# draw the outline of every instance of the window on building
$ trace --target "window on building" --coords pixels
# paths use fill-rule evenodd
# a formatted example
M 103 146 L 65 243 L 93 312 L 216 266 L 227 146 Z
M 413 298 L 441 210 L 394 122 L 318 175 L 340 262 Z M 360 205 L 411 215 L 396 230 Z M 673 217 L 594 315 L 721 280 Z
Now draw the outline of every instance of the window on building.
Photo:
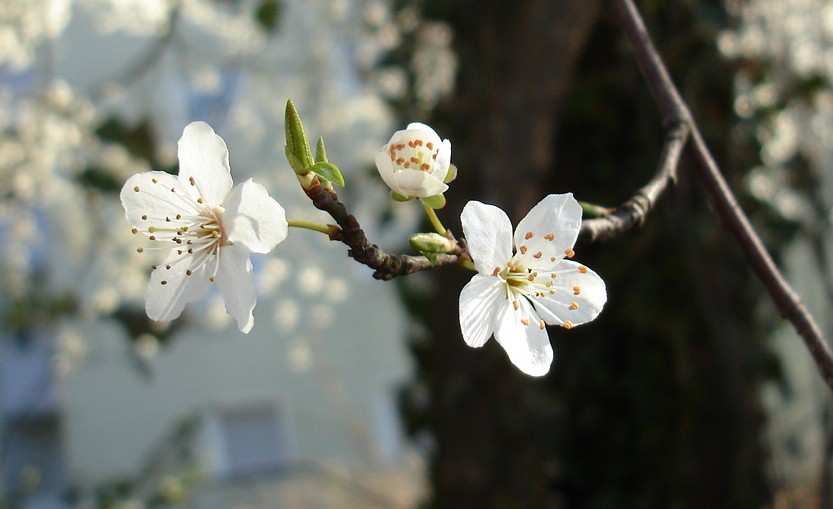
M 283 435 L 282 423 L 276 410 L 270 407 L 252 407 L 224 412 L 220 415 L 224 457 L 222 463 L 222 473 L 228 477 L 251 475 L 277 468 L 285 458 L 286 450 Z

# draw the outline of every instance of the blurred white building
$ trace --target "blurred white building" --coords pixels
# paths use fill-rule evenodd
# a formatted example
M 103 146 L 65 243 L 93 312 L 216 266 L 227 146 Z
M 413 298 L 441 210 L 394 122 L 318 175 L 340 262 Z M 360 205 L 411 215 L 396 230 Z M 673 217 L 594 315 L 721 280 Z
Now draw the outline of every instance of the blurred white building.
M 409 372 L 402 340 L 403 318 L 391 287 L 370 280 L 350 289 L 350 299 L 359 306 L 322 306 L 332 288 L 301 301 L 288 312 L 281 298 L 263 299 L 256 309 L 256 327 L 246 336 L 231 327 L 217 329 L 192 322 L 154 355 L 147 351 L 156 347 L 148 336 L 136 352 L 117 323 L 97 323 L 81 331 L 87 351 L 81 363 L 62 376 L 55 376 L 55 351 L 49 338 L 3 342 L 0 369 L 2 381 L 4 484 L 5 494 L 25 501 L 24 507 L 67 507 L 61 502 L 71 486 L 85 506 L 96 488 L 122 479 L 137 483 L 123 494 L 128 498 L 146 498 L 162 492 L 175 499 L 181 484 L 189 493 L 191 507 L 344 507 L 372 507 L 375 493 L 401 503 L 413 501 L 419 487 L 419 466 L 403 441 L 396 410 L 396 390 Z M 318 323 L 280 325 L 281 313 L 305 313 L 302 308 L 320 306 Z M 287 289 L 305 282 L 288 280 Z M 193 491 L 186 485 L 196 479 Z
M 393 285 L 372 280 L 369 270 L 346 257 L 346 248 L 315 232 L 294 230 L 272 255 L 254 258 L 259 294 L 254 331 L 244 336 L 229 321 L 216 294 L 186 308 L 184 323 L 163 346 L 151 335 L 132 339 L 108 314 L 129 304 L 140 310 L 152 258 L 135 254 L 136 243 L 115 196 L 89 196 L 72 177 L 80 164 L 102 165 L 118 180 L 145 168 L 122 149 L 97 142 L 95 127 L 112 116 L 128 125 L 149 124 L 161 159 L 174 163 L 175 143 L 187 122 L 206 119 L 227 142 L 235 181 L 251 177 L 264 184 L 292 218 L 327 222 L 302 193 L 283 155 L 283 107 L 289 97 L 296 103 L 312 140 L 323 134 L 330 159 L 341 167 L 350 187 L 342 193 L 374 242 L 403 243 L 403 225 L 413 225 L 420 207 L 396 206 L 389 228 L 376 226 L 388 192 L 369 172 L 375 152 L 395 128 L 383 98 L 363 81 L 361 66 L 368 68 L 383 49 L 397 41 L 383 2 L 312 0 L 39 0 L 1 5 L 0 14 L 0 188 L 13 181 L 13 199 L 0 203 L 4 285 L 34 266 L 44 274 L 45 292 L 69 292 L 78 299 L 78 316 L 48 326 L 38 337 L 0 337 L 0 508 L 92 507 L 111 496 L 115 506 L 141 507 L 163 501 L 196 508 L 405 506 L 416 500 L 421 486 L 420 465 L 404 444 L 396 407 L 396 388 L 411 375 L 404 341 L 407 324 Z M 279 19 L 273 30 L 259 30 L 256 14 L 277 6 Z

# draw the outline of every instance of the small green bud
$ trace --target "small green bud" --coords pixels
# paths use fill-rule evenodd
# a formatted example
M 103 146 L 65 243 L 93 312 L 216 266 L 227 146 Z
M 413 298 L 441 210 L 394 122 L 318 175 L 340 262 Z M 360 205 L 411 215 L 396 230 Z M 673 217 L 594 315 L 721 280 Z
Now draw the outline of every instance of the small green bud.
M 605 207 L 587 202 L 579 201 L 584 217 L 589 218 L 595 218 L 604 217 L 610 214 L 614 209 Z
M 315 163 L 325 162 L 324 163 L 328 162 L 323 137 L 319 137 L 317 143 L 316 150 Z
M 302 122 L 298 113 L 291 100 L 287 100 L 285 116 L 286 150 L 288 154 L 290 151 L 305 169 L 312 165 L 312 157 L 308 141 L 307 141 Z
M 455 250 L 457 247 L 454 241 L 444 236 L 437 233 L 430 232 L 428 233 L 418 233 L 412 234 L 409 238 L 409 242 L 412 247 L 425 255 L 441 253 L 449 253 Z

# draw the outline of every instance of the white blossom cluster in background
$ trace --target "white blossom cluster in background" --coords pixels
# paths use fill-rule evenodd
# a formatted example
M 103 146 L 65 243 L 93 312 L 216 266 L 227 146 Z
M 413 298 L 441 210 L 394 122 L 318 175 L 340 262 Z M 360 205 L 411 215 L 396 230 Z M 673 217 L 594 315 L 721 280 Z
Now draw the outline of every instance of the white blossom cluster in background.
M 761 156 L 763 166 L 754 170 L 749 176 L 749 189 L 756 197 L 771 204 L 787 219 L 798 221 L 807 220 L 811 213 L 801 196 L 789 188 L 787 175 L 780 171 L 798 156 L 805 158 L 816 168 L 830 168 L 833 163 L 833 90 L 828 86 L 833 80 L 833 4 L 824 0 L 756 0 L 747 2 L 727 1 L 730 12 L 740 19 L 738 30 L 722 33 L 718 40 L 719 48 L 727 57 L 745 59 L 755 63 L 750 69 L 743 66 L 736 76 L 735 112 L 742 118 L 751 118 L 761 113 L 765 120 L 757 124 L 757 136 L 762 145 Z M 833 204 L 833 187 L 825 187 L 825 199 Z
M 332 0 L 282 0 L 276 26 L 263 26 L 256 15 L 262 1 L 178 0 L 17 0 L 0 3 L 0 293 L 3 299 L 16 299 L 36 290 L 49 295 L 71 294 L 85 320 L 109 314 L 127 304 L 142 308 L 154 253 L 136 253 L 136 241 L 119 205 L 118 190 L 110 192 L 83 183 L 91 168 L 119 187 L 130 175 L 156 169 L 123 145 L 102 138 L 96 129 L 113 117 L 130 128 L 146 124 L 156 146 L 154 160 L 171 168 L 176 162 L 176 143 L 185 125 L 194 120 L 207 120 L 227 142 L 236 179 L 257 178 L 286 209 L 288 216 L 323 219 L 304 196 L 284 158 L 283 118 L 286 100 L 291 96 L 302 112 L 309 132 L 326 137 L 329 156 L 337 160 L 353 188 L 348 196 L 370 237 L 384 244 L 415 224 L 418 212 L 408 207 L 394 207 L 393 220 L 381 228 L 373 222 L 387 206 L 387 190 L 370 172 L 374 153 L 391 132 L 392 116 L 382 96 L 385 81 L 372 71 L 379 58 L 397 43 L 403 26 L 384 1 Z M 314 291 L 307 280 L 323 263 L 319 235 L 295 235 L 289 247 L 255 262 L 255 277 L 263 295 L 285 294 L 269 312 L 277 323 L 292 327 L 291 322 L 331 325 L 334 306 L 345 304 L 350 287 L 368 280 L 368 271 L 353 264 Z M 188 312 L 203 313 L 205 326 L 229 326 L 219 295 Z M 420 97 L 434 101 L 451 86 L 448 76 L 430 86 L 422 77 Z M 427 62 L 449 58 L 448 38 L 421 57 Z M 317 299 L 313 306 L 293 301 L 295 296 Z
M 32 65 L 38 45 L 45 41 L 59 37 L 65 28 L 70 18 L 71 0 L 33 0 L 27 1 L 15 0 L 0 3 L 0 61 L 13 70 L 23 69 Z
M 809 231 L 819 228 L 827 240 L 826 252 L 831 253 L 830 233 L 833 201 L 833 24 L 833 3 L 823 0 L 731 0 L 726 3 L 739 22 L 736 30 L 721 34 L 718 41 L 721 51 L 729 57 L 747 60 L 751 65 L 742 65 L 736 77 L 735 111 L 742 118 L 756 121 L 756 135 L 761 144 L 762 165 L 749 172 L 747 183 L 749 191 L 761 201 L 770 204 L 784 218 L 801 223 Z M 817 489 L 813 485 L 824 457 L 822 452 L 829 449 L 829 416 L 824 415 L 826 391 L 812 376 L 814 368 L 808 357 L 794 341 L 794 333 L 785 330 L 777 334 L 772 346 L 781 360 L 783 377 L 779 386 L 771 385 L 763 391 L 764 406 L 769 412 L 774 479 L 782 485 L 785 504 L 803 491 Z M 825 280 L 827 271 L 819 266 L 819 259 L 812 254 L 813 245 L 800 237 L 782 254 L 789 278 L 816 316 L 828 317 L 831 304 L 824 287 L 833 283 Z M 797 159 L 805 161 L 818 185 L 816 190 L 828 217 L 820 217 L 803 193 L 791 188 Z M 830 331 L 830 322 L 821 326 Z

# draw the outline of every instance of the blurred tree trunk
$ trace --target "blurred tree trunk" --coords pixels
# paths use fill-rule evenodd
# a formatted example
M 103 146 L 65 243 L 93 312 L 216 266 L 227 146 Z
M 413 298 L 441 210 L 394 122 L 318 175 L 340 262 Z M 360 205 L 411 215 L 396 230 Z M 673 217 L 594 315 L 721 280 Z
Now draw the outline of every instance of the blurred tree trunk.
M 457 292 L 472 275 L 451 270 L 431 274 L 437 289 L 429 302 L 412 306 L 429 327 L 428 340 L 413 345 L 420 376 L 404 395 L 405 413 L 413 433 L 428 432 L 434 444 L 430 467 L 433 507 L 452 509 L 596 507 L 756 507 L 768 500 L 758 389 L 766 356 L 752 321 L 754 300 L 748 292 L 748 271 L 721 233 L 696 186 L 684 185 L 665 201 L 645 228 L 606 246 L 579 246 L 579 258 L 598 270 L 609 284 L 610 301 L 599 321 L 572 331 L 550 330 L 557 356 L 550 374 L 540 380 L 527 377 L 516 369 L 493 339 L 478 351 L 465 346 L 459 333 Z M 426 1 L 426 17 L 443 18 L 452 24 L 460 67 L 455 95 L 437 109 L 431 122 L 443 136 L 452 140 L 459 176 L 447 194 L 448 206 L 441 212 L 447 227 L 460 234 L 459 213 L 469 198 L 502 206 L 516 223 L 543 195 L 569 191 L 607 205 L 619 203 L 647 179 L 657 160 L 662 137 L 661 120 L 607 4 L 594 0 Z M 717 0 L 699 6 L 650 4 L 671 47 L 672 67 L 685 70 L 683 88 L 708 138 L 729 140 L 732 70 L 722 65 L 713 46 L 714 31 L 696 16 L 721 20 L 722 6 Z
M 468 196 L 503 207 L 515 223 L 548 192 L 545 185 L 552 170 L 559 115 L 579 57 L 600 10 L 600 0 L 530 0 L 507 2 L 502 0 L 434 2 L 452 24 L 460 66 L 455 96 L 437 112 L 439 131 L 454 144 L 453 160 L 460 170 L 442 214 L 454 231 L 460 232 L 458 216 Z M 438 443 L 431 469 L 435 507 L 451 508 L 548 507 L 554 465 L 548 464 L 554 442 L 545 425 L 552 418 L 547 396 L 540 394 L 544 407 L 537 405 L 535 393 L 548 391 L 540 382 L 520 374 L 493 340 L 482 351 L 469 350 L 460 339 L 456 292 L 443 292 L 432 306 L 428 323 L 434 340 L 425 354 L 431 403 L 428 427 Z M 438 276 L 448 288 L 460 288 L 472 274 L 448 271 Z

